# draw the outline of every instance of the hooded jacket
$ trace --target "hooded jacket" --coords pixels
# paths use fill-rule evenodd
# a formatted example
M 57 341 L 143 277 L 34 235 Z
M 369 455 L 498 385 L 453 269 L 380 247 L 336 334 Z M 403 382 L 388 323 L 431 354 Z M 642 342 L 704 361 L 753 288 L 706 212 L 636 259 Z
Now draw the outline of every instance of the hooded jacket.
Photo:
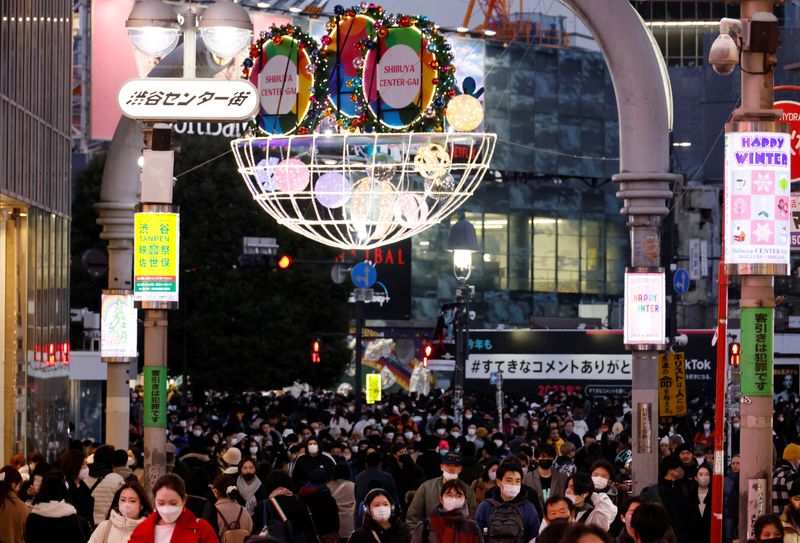
M 141 517 L 138 519 L 131 519 L 126 517 L 114 510 L 111 510 L 109 519 L 99 524 L 89 539 L 89 543 L 128 543 L 132 533 L 138 525 L 145 521 L 146 517 Z
M 170 543 L 219 543 L 217 536 L 209 523 L 202 519 L 198 519 L 189 509 L 185 508 L 176 522 L 175 527 Z M 161 516 L 155 511 L 133 530 L 129 543 L 154 543 L 156 525 Z
M 25 525 L 25 541 L 32 543 L 86 543 L 90 535 L 90 530 L 88 524 L 78 516 L 75 507 L 63 501 L 52 501 L 36 504 L 27 518 Z

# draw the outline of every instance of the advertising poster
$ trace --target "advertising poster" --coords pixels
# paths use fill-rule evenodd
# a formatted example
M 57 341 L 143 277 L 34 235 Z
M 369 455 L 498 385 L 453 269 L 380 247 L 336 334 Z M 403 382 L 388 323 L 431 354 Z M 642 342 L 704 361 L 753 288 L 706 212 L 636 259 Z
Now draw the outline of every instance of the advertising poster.
M 178 302 L 179 218 L 178 213 L 136 213 L 134 229 L 134 301 L 159 301 Z
M 166 396 L 167 384 L 167 368 L 163 366 L 144 366 L 144 427 L 166 427 L 166 404 L 167 400 Z
M 658 377 L 659 389 L 659 417 L 683 416 L 687 415 L 685 357 L 685 353 L 667 353 L 659 355 L 659 373 Z
M 665 343 L 665 278 L 664 273 L 639 273 L 625 271 L 625 299 L 624 340 L 626 345 L 661 345 Z
M 138 357 L 137 346 L 137 321 L 138 315 L 132 294 L 108 294 L 104 293 L 101 297 L 101 333 L 100 350 L 101 358 L 134 358 Z
M 800 366 L 796 365 L 780 365 L 774 367 L 773 378 L 774 402 L 797 402 L 800 397 Z
M 740 373 L 741 393 L 745 396 L 773 396 L 773 331 L 774 309 L 770 308 L 741 308 L 741 352 Z
M 770 132 L 730 132 L 726 134 L 724 191 L 725 201 L 725 264 L 773 264 L 790 266 L 790 233 L 792 225 L 790 203 L 790 136 L 784 133 Z

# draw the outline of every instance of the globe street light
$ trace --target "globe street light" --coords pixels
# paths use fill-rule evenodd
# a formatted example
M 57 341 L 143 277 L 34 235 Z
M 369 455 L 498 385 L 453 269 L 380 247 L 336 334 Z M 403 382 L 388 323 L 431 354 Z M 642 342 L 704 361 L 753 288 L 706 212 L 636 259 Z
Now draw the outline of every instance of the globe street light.
M 205 10 L 201 18 L 199 27 L 201 36 L 207 48 L 215 55 L 222 58 L 232 58 L 242 51 L 251 43 L 253 34 L 253 25 L 247 12 L 244 7 L 229 0 L 220 0 Z
M 130 38 L 135 48 L 148 57 L 163 57 L 173 50 L 178 43 L 180 27 L 177 15 L 173 9 L 159 0 L 145 0 L 135 4 L 126 21 L 126 26 Z
M 453 253 L 453 271 L 460 284 L 456 294 L 457 307 L 455 312 L 454 325 L 456 349 L 454 376 L 454 415 L 455 423 L 461 427 L 463 422 L 463 405 L 464 375 L 466 360 L 468 356 L 469 314 L 469 304 L 473 290 L 465 283 L 471 274 L 472 264 L 472 254 L 479 250 L 475 228 L 466 218 L 462 211 L 459 219 L 451 229 L 448 242 L 448 250 Z

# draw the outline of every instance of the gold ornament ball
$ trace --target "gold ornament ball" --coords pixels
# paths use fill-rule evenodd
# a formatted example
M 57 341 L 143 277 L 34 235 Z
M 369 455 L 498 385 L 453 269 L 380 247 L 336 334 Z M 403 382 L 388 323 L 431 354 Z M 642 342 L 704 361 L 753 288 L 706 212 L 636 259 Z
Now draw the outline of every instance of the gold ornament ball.
M 446 114 L 446 119 L 455 130 L 462 132 L 468 132 L 476 129 L 482 123 L 484 116 L 483 109 L 478 99 L 470 95 L 462 94 L 452 98 L 448 104 Z

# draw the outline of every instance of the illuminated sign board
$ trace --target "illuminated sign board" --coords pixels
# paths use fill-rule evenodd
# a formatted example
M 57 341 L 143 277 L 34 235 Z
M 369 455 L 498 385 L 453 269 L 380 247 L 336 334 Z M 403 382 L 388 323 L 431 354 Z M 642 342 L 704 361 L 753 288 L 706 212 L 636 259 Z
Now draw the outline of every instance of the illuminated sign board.
M 135 214 L 134 253 L 134 301 L 155 301 L 178 302 L 179 219 L 178 213 L 144 212 Z
M 132 292 L 124 293 L 114 293 L 110 292 L 101 294 L 101 331 L 100 350 L 101 358 L 105 359 L 134 358 L 138 357 L 137 346 L 137 311 L 134 305 L 134 297 Z
M 629 345 L 665 345 L 665 317 L 666 313 L 665 300 L 665 277 L 663 272 L 625 272 L 625 295 L 624 344 Z

